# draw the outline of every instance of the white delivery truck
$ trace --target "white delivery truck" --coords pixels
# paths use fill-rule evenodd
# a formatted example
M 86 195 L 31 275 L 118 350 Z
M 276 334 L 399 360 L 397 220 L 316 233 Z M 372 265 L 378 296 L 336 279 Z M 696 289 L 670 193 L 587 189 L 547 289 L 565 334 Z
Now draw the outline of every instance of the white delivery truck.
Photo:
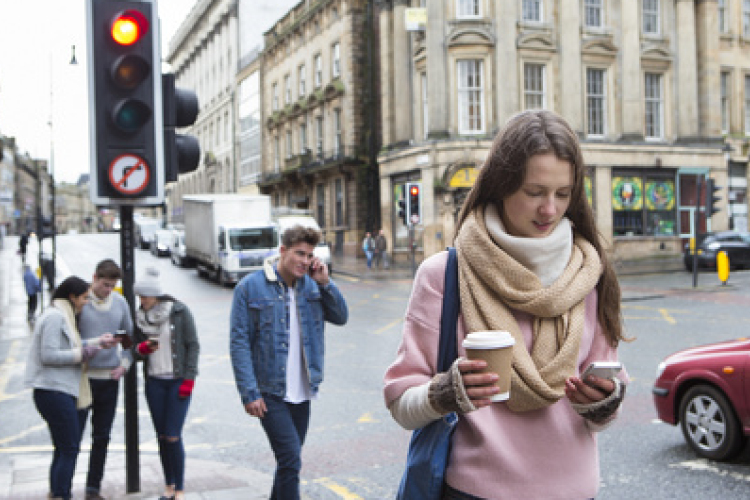
M 183 197 L 185 225 L 185 248 L 187 257 L 195 264 L 200 275 L 211 277 L 221 284 L 236 283 L 247 274 L 261 269 L 266 258 L 277 253 L 278 241 L 278 225 L 272 220 L 270 197 L 265 195 L 216 194 L 218 195 L 192 195 Z
M 145 217 L 140 217 L 134 221 L 135 231 L 135 235 L 134 237 L 136 246 L 142 249 L 149 249 L 152 240 L 156 231 L 161 228 L 161 223 L 159 220 Z

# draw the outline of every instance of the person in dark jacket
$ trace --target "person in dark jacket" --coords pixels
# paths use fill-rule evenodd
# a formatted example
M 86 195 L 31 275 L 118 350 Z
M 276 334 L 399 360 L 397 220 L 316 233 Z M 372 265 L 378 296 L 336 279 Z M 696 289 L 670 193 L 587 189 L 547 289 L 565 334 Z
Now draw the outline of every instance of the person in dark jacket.
M 33 323 L 37 307 L 38 299 L 37 295 L 41 290 L 41 283 L 29 265 L 24 265 L 24 271 L 23 278 L 26 292 L 28 297 L 27 320 L 29 323 Z
M 135 358 L 144 361 L 145 395 L 157 437 L 160 458 L 165 478 L 166 490 L 160 500 L 184 499 L 184 483 L 185 451 L 181 436 L 198 370 L 199 352 L 200 348 L 193 316 L 185 304 L 162 292 L 158 269 L 147 267 L 146 274 L 133 285 L 134 293 L 139 296 L 140 304 L 135 320 Z
M 27 248 L 29 240 L 28 234 L 24 232 L 20 237 L 19 240 L 19 252 L 21 256 L 23 262 L 25 263 Z

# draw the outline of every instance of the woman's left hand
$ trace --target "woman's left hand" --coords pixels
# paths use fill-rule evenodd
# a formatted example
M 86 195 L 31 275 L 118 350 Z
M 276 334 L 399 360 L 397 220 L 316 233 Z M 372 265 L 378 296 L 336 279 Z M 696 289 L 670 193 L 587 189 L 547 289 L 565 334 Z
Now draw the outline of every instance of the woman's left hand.
M 588 376 L 586 383 L 579 377 L 571 377 L 566 380 L 565 389 L 566 396 L 572 403 L 581 404 L 590 404 L 607 398 L 615 389 L 615 383 L 611 380 L 593 376 Z

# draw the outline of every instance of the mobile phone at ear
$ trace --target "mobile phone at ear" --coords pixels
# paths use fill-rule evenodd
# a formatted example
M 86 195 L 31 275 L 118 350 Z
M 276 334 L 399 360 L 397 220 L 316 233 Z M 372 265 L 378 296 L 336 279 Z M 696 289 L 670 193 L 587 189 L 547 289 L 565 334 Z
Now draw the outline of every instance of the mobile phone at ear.
M 588 376 L 592 375 L 599 378 L 608 379 L 615 378 L 622 369 L 622 364 L 617 361 L 597 361 L 590 364 L 580 377 L 586 383 Z

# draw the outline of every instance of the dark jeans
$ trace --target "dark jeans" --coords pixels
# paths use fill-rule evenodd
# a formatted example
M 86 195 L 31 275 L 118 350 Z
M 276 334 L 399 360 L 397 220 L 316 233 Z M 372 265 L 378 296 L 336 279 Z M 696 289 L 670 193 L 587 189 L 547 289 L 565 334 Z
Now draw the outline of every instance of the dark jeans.
M 310 402 L 295 404 L 285 402 L 282 398 L 263 393 L 263 398 L 268 411 L 260 421 L 266 433 L 275 456 L 277 464 L 271 496 L 271 500 L 296 500 L 300 499 L 299 484 L 299 476 L 301 468 L 301 451 L 309 424 L 310 412 Z
M 184 490 L 184 479 L 185 457 L 184 447 L 181 437 L 182 430 L 190 403 L 191 397 L 183 399 L 179 398 L 179 388 L 184 379 L 162 379 L 147 377 L 145 387 L 145 395 L 158 441 L 160 458 L 165 478 L 165 485 L 173 485 L 178 492 Z
M 41 416 L 48 424 L 54 448 L 53 457 L 49 474 L 50 490 L 53 497 L 57 497 L 67 500 L 71 498 L 71 487 L 78 455 L 82 424 L 85 418 L 85 412 L 76 409 L 77 399 L 71 395 L 62 392 L 40 389 L 34 389 L 33 394 L 34 403 Z
M 113 380 L 90 379 L 90 384 L 93 400 L 91 408 L 92 437 L 90 458 L 86 483 L 86 491 L 92 493 L 99 493 L 104 471 L 111 430 L 116 412 L 119 389 L 119 381 Z M 89 413 L 88 409 L 84 411 L 86 415 L 81 428 L 81 436 L 83 436 L 86 420 Z
M 29 320 L 33 319 L 36 311 L 38 302 L 38 298 L 37 294 L 31 294 L 33 295 L 28 295 L 28 299 L 27 318 Z

